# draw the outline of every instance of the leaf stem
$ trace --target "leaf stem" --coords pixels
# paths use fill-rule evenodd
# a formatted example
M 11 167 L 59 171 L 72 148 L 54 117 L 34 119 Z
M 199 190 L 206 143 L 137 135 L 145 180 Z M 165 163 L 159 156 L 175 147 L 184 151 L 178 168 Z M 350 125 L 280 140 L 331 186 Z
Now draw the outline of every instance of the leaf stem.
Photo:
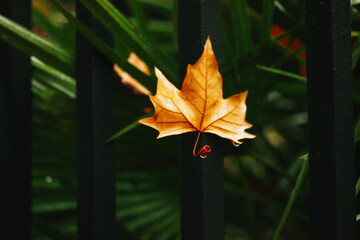
M 196 140 L 193 151 L 193 156 L 195 157 L 199 155 L 197 154 L 196 153 L 196 149 L 200 135 L 200 133 L 202 132 L 198 131 L 197 139 Z

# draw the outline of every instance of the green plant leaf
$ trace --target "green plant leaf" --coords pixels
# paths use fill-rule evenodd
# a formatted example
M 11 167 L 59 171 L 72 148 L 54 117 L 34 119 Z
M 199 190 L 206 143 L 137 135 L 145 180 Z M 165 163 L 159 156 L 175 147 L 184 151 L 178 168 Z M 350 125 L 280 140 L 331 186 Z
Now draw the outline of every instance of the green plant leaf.
M 180 224 L 179 194 L 177 190 L 178 184 L 178 169 L 164 169 L 164 170 L 153 172 L 136 172 L 120 173 L 117 178 L 117 204 L 118 206 L 116 216 L 129 232 L 136 233 L 139 239 L 161 239 L 162 236 L 173 235 L 179 236 L 180 232 Z
M 34 95 L 44 100 L 48 100 L 54 95 L 55 91 L 51 89 L 50 89 L 46 86 L 37 80 L 38 79 L 32 78 L 32 83 L 31 90 Z M 35 101 L 34 107 L 36 108 L 36 103 Z
M 61 92 L 62 92 L 72 98 L 75 98 L 76 94 L 76 86 L 75 79 L 63 73 L 52 67 L 45 64 L 35 57 L 32 57 L 31 60 L 32 66 L 36 69 L 43 73 L 48 74 L 46 75 L 51 77 L 47 77 L 45 78 L 35 72 L 34 71 L 34 76 L 36 79 L 35 75 L 37 75 L 37 79 L 40 80 L 39 78 L 43 79 L 50 85 L 54 88 Z
M 174 25 L 172 22 L 163 20 L 149 20 L 148 23 L 148 27 L 149 31 L 159 33 L 173 34 L 174 30 Z
M 82 35 L 88 39 L 93 45 L 113 62 L 119 65 L 120 68 L 128 73 L 140 82 L 145 86 L 151 91 L 154 91 L 156 87 L 156 81 L 154 77 L 150 77 L 145 74 L 132 65 L 128 63 L 126 59 L 118 55 L 112 48 L 99 38 L 83 24 L 79 21 L 69 12 L 56 0 L 48 0 L 61 12 L 70 23 L 80 31 Z
M 294 202 L 297 196 L 304 181 L 305 181 L 308 170 L 309 161 L 308 160 L 308 156 L 306 155 L 302 157 L 303 159 L 303 163 L 299 174 L 295 183 L 295 185 L 291 193 L 289 198 L 282 216 L 278 226 L 273 237 L 273 240 L 277 240 L 279 237 L 284 225 L 291 210 Z
M 148 33 L 148 20 L 142 4 L 137 1 L 131 0 L 127 0 L 128 4 L 128 5 L 133 16 L 137 26 L 145 32 L 143 33 Z
M 238 27 L 233 28 L 234 33 L 235 41 L 236 56 L 239 57 L 248 55 L 251 50 L 253 46 L 251 32 L 251 28 L 249 12 L 249 8 L 246 0 L 236 0 L 231 2 L 232 6 L 230 9 L 232 16 L 233 23 Z
M 174 6 L 174 1 L 170 0 L 137 0 L 135 1 L 139 2 L 152 6 L 168 10 L 172 10 Z
M 294 52 L 293 52 L 288 48 L 280 44 L 280 42 L 276 39 L 271 38 L 270 41 L 275 45 L 281 49 L 283 50 L 291 56 L 288 57 L 293 57 L 299 62 L 305 65 L 306 65 L 306 62 L 298 56 L 299 53 L 303 51 L 303 49 L 301 48 L 297 50 Z
M 48 198 L 44 201 L 43 201 L 35 199 L 34 205 L 33 203 L 32 205 L 32 209 L 33 213 L 38 214 L 38 213 L 66 211 L 72 210 L 76 210 L 76 200 L 71 198 L 66 198 L 59 196 L 55 196 L 51 199 Z
M 153 40 L 134 25 L 107 0 L 81 0 L 84 6 L 97 18 L 103 23 L 105 27 L 117 37 L 119 41 L 120 41 L 136 54 L 151 67 L 155 66 L 158 67 L 169 80 L 175 83 L 177 82 L 177 65 L 156 46 L 156 42 Z
M 62 48 L 38 36 L 22 26 L 5 17 L 0 14 L 0 38 L 15 48 L 19 49 L 27 54 L 36 56 L 37 58 L 51 66 L 67 74 L 68 75 L 73 76 L 74 71 L 73 66 L 73 56 L 69 52 Z
M 354 70 L 358 62 L 360 55 L 360 41 L 358 37 L 353 47 L 352 54 L 352 69 Z
M 306 82 L 307 81 L 306 78 L 297 74 L 292 73 L 282 70 L 274 68 L 268 67 L 261 65 L 257 65 L 256 67 L 261 70 L 268 72 L 269 72 L 280 75 L 288 77 L 302 82 Z
M 75 49 L 75 42 L 73 38 L 71 37 L 74 36 L 70 34 L 66 31 L 64 31 L 64 29 L 62 25 L 59 26 L 54 23 L 53 19 L 49 15 L 45 15 L 40 9 L 38 9 L 39 6 L 35 4 L 33 7 L 32 11 L 32 15 L 34 23 L 33 24 L 40 26 L 43 31 L 47 33 L 45 34 L 48 36 L 64 48 L 65 48 L 69 50 L 70 48 L 72 53 Z M 59 18 L 58 16 L 55 17 Z
M 138 122 L 139 120 L 150 117 L 151 116 L 155 113 L 153 112 L 146 114 L 141 117 L 137 119 L 133 122 L 128 125 L 119 131 L 108 139 L 107 138 L 106 142 L 110 142 L 121 136 L 135 128 L 140 125 Z
M 269 41 L 270 37 L 270 31 L 273 23 L 273 19 L 274 5 L 275 0 L 263 0 L 262 11 L 262 20 L 260 36 L 260 45 L 264 45 Z

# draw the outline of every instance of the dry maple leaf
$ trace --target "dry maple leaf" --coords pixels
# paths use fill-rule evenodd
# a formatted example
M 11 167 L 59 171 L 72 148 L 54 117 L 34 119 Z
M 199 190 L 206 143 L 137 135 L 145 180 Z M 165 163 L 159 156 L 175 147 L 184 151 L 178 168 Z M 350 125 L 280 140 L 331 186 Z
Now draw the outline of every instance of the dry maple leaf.
M 126 72 L 121 69 L 117 64 L 114 64 L 114 71 L 118 74 L 121 79 L 121 82 L 128 87 L 132 89 L 135 94 L 151 95 L 151 92 L 143 85 Z M 131 52 L 127 60 L 128 62 L 134 66 L 147 75 L 150 75 L 150 71 L 148 67 L 135 53 Z
M 198 135 L 194 148 L 194 156 L 200 155 L 205 155 L 211 150 L 208 146 L 204 146 L 197 155 L 195 152 L 200 133 L 212 133 L 224 138 L 231 140 L 236 145 L 241 144 L 240 140 L 246 138 L 254 138 L 255 136 L 244 131 L 253 126 L 245 120 L 246 110 L 246 106 L 245 102 L 247 95 L 247 91 L 239 94 L 234 95 L 226 99 L 223 99 L 222 85 L 222 77 L 218 69 L 218 65 L 211 44 L 209 37 L 206 42 L 202 56 L 193 66 L 189 64 L 187 70 L 187 74 L 183 82 L 181 91 L 168 81 L 162 73 L 155 67 L 155 72 L 158 79 L 157 92 L 155 96 L 149 96 L 155 108 L 155 112 L 152 117 L 140 120 L 139 123 L 149 126 L 159 131 L 158 138 L 190 132 L 197 131 Z

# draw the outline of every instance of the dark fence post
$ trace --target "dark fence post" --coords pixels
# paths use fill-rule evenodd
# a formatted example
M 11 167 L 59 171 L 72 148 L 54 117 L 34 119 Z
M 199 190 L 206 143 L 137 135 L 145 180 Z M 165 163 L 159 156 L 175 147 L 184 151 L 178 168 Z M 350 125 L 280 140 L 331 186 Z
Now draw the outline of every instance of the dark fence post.
M 113 95 L 113 76 L 112 63 L 89 43 L 84 37 L 78 34 L 77 37 L 76 68 L 77 88 L 77 103 L 78 167 L 78 239 L 85 240 L 95 239 L 98 240 L 115 239 L 115 176 L 116 172 L 115 167 L 115 154 L 113 144 L 105 143 L 105 139 L 113 134 L 114 130 L 113 126 L 114 120 Z M 112 44 L 112 37 L 98 21 L 77 0 L 77 6 L 76 10 L 78 19 L 84 23 L 100 37 L 109 44 Z
M 0 200 L 0 222 L 1 227 L 0 236 L 10 239 L 31 239 L 31 70 L 30 57 L 12 48 L 4 42 L 0 42 L 0 74 L 1 78 L 0 83 Z M 0 14 L 1 14 L 23 25 L 28 28 L 31 28 L 31 1 L 23 1 L 16 0 L 12 1 L 1 1 L 0 6 Z
M 197 134 L 191 133 L 181 137 L 181 217 L 182 225 L 181 227 L 182 239 L 191 240 L 212 239 L 217 240 L 224 239 L 224 227 L 223 210 L 224 206 L 223 193 L 223 155 L 219 140 L 217 136 L 209 134 L 203 134 L 199 142 L 199 146 L 209 145 L 213 150 L 206 159 L 196 158 L 192 156 L 192 151 Z M 186 69 L 188 64 L 194 64 L 201 56 L 206 39 L 209 35 L 219 66 L 221 66 L 221 9 L 220 0 L 179 0 L 178 6 L 179 22 L 179 58 L 180 82 L 181 84 L 186 74 Z
M 331 1 L 315 0 L 306 0 L 307 64 L 308 88 L 309 138 L 309 148 L 310 160 L 309 164 L 310 184 L 310 212 L 311 216 L 310 229 L 311 239 L 344 240 L 356 240 L 355 214 L 354 165 L 353 107 L 351 49 L 350 28 L 350 0 Z

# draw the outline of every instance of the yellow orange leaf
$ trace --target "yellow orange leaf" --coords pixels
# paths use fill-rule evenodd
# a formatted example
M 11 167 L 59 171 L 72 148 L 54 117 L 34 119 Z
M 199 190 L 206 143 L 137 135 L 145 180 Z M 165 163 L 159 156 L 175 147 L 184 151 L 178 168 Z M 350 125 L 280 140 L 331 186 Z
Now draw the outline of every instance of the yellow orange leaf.
M 196 131 L 200 133 L 208 132 L 230 140 L 237 144 L 240 144 L 239 140 L 246 138 L 254 138 L 255 136 L 244 131 L 253 126 L 245 120 L 246 110 L 246 106 L 245 102 L 248 91 L 235 95 L 223 100 L 222 83 L 222 77 L 218 69 L 218 66 L 211 44 L 209 37 L 206 42 L 202 56 L 193 66 L 189 64 L 187 70 L 187 74 L 183 82 L 181 91 L 168 81 L 162 73 L 155 67 L 155 72 L 158 79 L 157 92 L 155 96 L 149 96 L 155 108 L 155 112 L 152 117 L 140 120 L 139 123 L 149 126 L 159 131 L 158 138 L 173 135 Z
M 126 72 L 121 69 L 117 64 L 114 64 L 114 70 L 119 76 L 121 78 L 121 82 L 128 87 L 132 89 L 135 94 L 150 95 L 151 95 L 151 92 L 143 85 Z M 150 71 L 146 64 L 138 57 L 135 53 L 131 52 L 128 58 L 128 62 L 137 68 L 144 73 L 148 75 L 150 75 Z

